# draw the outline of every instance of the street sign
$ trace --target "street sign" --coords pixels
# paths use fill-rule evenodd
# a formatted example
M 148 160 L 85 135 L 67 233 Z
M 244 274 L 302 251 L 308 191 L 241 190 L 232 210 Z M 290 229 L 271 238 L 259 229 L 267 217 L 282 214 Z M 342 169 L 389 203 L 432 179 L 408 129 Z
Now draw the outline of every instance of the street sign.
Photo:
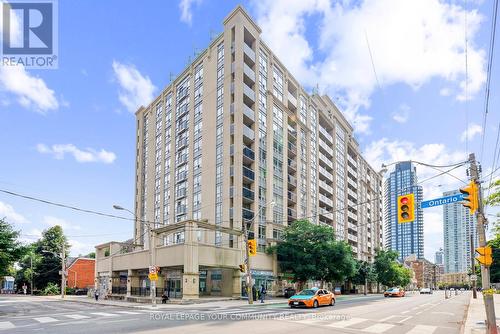
M 158 279 L 158 275 L 155 273 L 151 273 L 148 275 L 150 280 L 153 281 L 157 281 Z
M 155 266 L 150 266 L 149 269 L 149 274 L 157 274 L 159 270 L 159 267 Z
M 470 280 L 473 281 L 477 281 L 477 275 L 471 275 Z
M 421 202 L 421 208 L 430 208 L 442 205 L 454 203 L 459 202 L 463 200 L 463 194 L 459 194 L 451 196 L 443 197 Z

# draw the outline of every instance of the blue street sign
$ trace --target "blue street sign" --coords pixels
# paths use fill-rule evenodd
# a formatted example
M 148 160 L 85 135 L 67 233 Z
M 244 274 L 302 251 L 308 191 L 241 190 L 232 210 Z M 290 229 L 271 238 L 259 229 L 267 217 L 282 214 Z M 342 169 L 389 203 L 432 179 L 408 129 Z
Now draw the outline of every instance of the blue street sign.
M 429 208 L 442 205 L 454 203 L 459 202 L 463 200 L 463 194 L 456 194 L 458 195 L 449 196 L 430 200 L 421 202 L 421 208 Z

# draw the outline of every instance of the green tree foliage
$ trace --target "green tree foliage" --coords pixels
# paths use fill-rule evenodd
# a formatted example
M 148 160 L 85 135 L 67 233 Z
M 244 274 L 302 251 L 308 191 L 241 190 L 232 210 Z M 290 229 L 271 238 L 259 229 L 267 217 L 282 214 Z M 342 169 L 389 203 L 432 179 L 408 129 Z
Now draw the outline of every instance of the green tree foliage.
M 55 295 L 60 293 L 60 290 L 58 285 L 52 282 L 48 282 L 42 292 L 43 295 Z
M 490 194 L 485 200 L 485 205 L 492 206 L 496 206 L 500 205 L 500 179 L 499 179 L 495 181 L 488 187 L 492 190 L 490 190 Z
M 43 289 L 47 286 L 49 282 L 55 283 L 60 281 L 61 277 L 58 272 L 61 270 L 61 260 L 60 256 L 62 252 L 62 245 L 65 244 L 65 248 L 66 258 L 68 254 L 70 246 L 67 241 L 60 226 L 57 225 L 42 232 L 42 238 L 34 244 L 36 254 L 41 257 L 40 261 L 37 264 L 35 269 L 36 275 L 36 286 L 41 289 Z
M 19 268 L 16 274 L 16 281 L 18 286 L 21 286 L 25 284 L 30 287 L 32 279 L 35 287 L 37 278 L 36 272 L 36 268 L 42 259 L 41 255 L 36 253 L 36 243 L 33 243 L 26 246 L 26 252 L 21 258 L 18 263 Z
M 490 268 L 490 279 L 491 283 L 500 283 L 500 234 L 496 232 L 495 238 L 489 241 L 488 245 L 492 247 L 492 254 L 493 262 Z
M 346 242 L 334 240 L 334 230 L 327 226 L 311 224 L 307 219 L 295 222 L 285 229 L 283 241 L 274 246 L 269 248 L 268 252 L 276 252 L 280 266 L 283 272 L 290 273 L 295 281 L 302 282 L 309 280 L 318 280 L 324 282 L 340 282 L 354 275 L 355 269 L 355 262 L 352 255 L 351 247 Z
M 3 219 L 0 219 L 0 276 L 11 275 L 13 272 L 13 264 L 21 258 L 25 251 L 25 249 L 20 243 L 17 239 L 19 235 L 19 231 L 14 231 L 13 227 L 7 222 Z
M 390 250 L 378 250 L 376 255 L 374 264 L 378 279 L 378 282 L 384 285 L 389 287 L 396 286 L 400 286 L 404 287 L 410 283 L 412 274 L 410 269 L 406 268 L 401 264 L 396 261 L 398 254 L 396 251 Z
M 357 285 L 365 283 L 365 279 L 368 283 L 376 282 L 377 280 L 377 275 L 374 264 L 370 263 L 366 261 L 362 261 L 356 260 L 356 265 L 355 274 L 352 279 L 352 282 Z

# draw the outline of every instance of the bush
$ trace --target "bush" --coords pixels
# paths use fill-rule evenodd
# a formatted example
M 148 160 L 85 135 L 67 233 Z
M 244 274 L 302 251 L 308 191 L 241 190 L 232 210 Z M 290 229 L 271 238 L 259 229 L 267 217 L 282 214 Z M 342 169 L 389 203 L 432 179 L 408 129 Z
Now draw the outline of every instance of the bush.
M 42 292 L 42 295 L 55 295 L 60 293 L 60 290 L 58 285 L 54 283 L 50 282 L 49 282 Z
M 66 294 L 69 295 L 73 295 L 75 294 L 75 290 L 74 288 L 66 287 Z

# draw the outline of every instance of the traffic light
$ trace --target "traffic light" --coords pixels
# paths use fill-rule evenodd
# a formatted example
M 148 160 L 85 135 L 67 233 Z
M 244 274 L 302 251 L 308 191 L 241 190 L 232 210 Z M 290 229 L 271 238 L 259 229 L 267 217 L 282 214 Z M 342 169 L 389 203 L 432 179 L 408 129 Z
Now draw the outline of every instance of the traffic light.
M 488 246 L 484 247 L 480 247 L 476 248 L 476 251 L 479 255 L 476 259 L 479 263 L 485 265 L 485 266 L 489 266 L 491 265 L 493 261 L 492 258 L 492 248 Z
M 240 272 L 242 272 L 242 273 L 246 272 L 246 269 L 245 264 L 240 264 L 239 267 Z
M 475 181 L 471 181 L 466 187 L 460 189 L 460 193 L 464 194 L 462 205 L 465 207 L 469 208 L 470 215 L 474 214 L 477 209 L 478 209 L 479 203 L 478 201 L 479 199 L 478 187 Z
M 257 252 L 257 248 L 256 241 L 255 239 L 252 239 L 248 240 L 248 245 L 249 255 L 251 256 L 255 256 Z
M 398 196 L 397 201 L 398 219 L 398 223 L 404 223 L 413 222 L 415 219 L 415 211 L 414 194 L 408 194 L 404 195 Z

